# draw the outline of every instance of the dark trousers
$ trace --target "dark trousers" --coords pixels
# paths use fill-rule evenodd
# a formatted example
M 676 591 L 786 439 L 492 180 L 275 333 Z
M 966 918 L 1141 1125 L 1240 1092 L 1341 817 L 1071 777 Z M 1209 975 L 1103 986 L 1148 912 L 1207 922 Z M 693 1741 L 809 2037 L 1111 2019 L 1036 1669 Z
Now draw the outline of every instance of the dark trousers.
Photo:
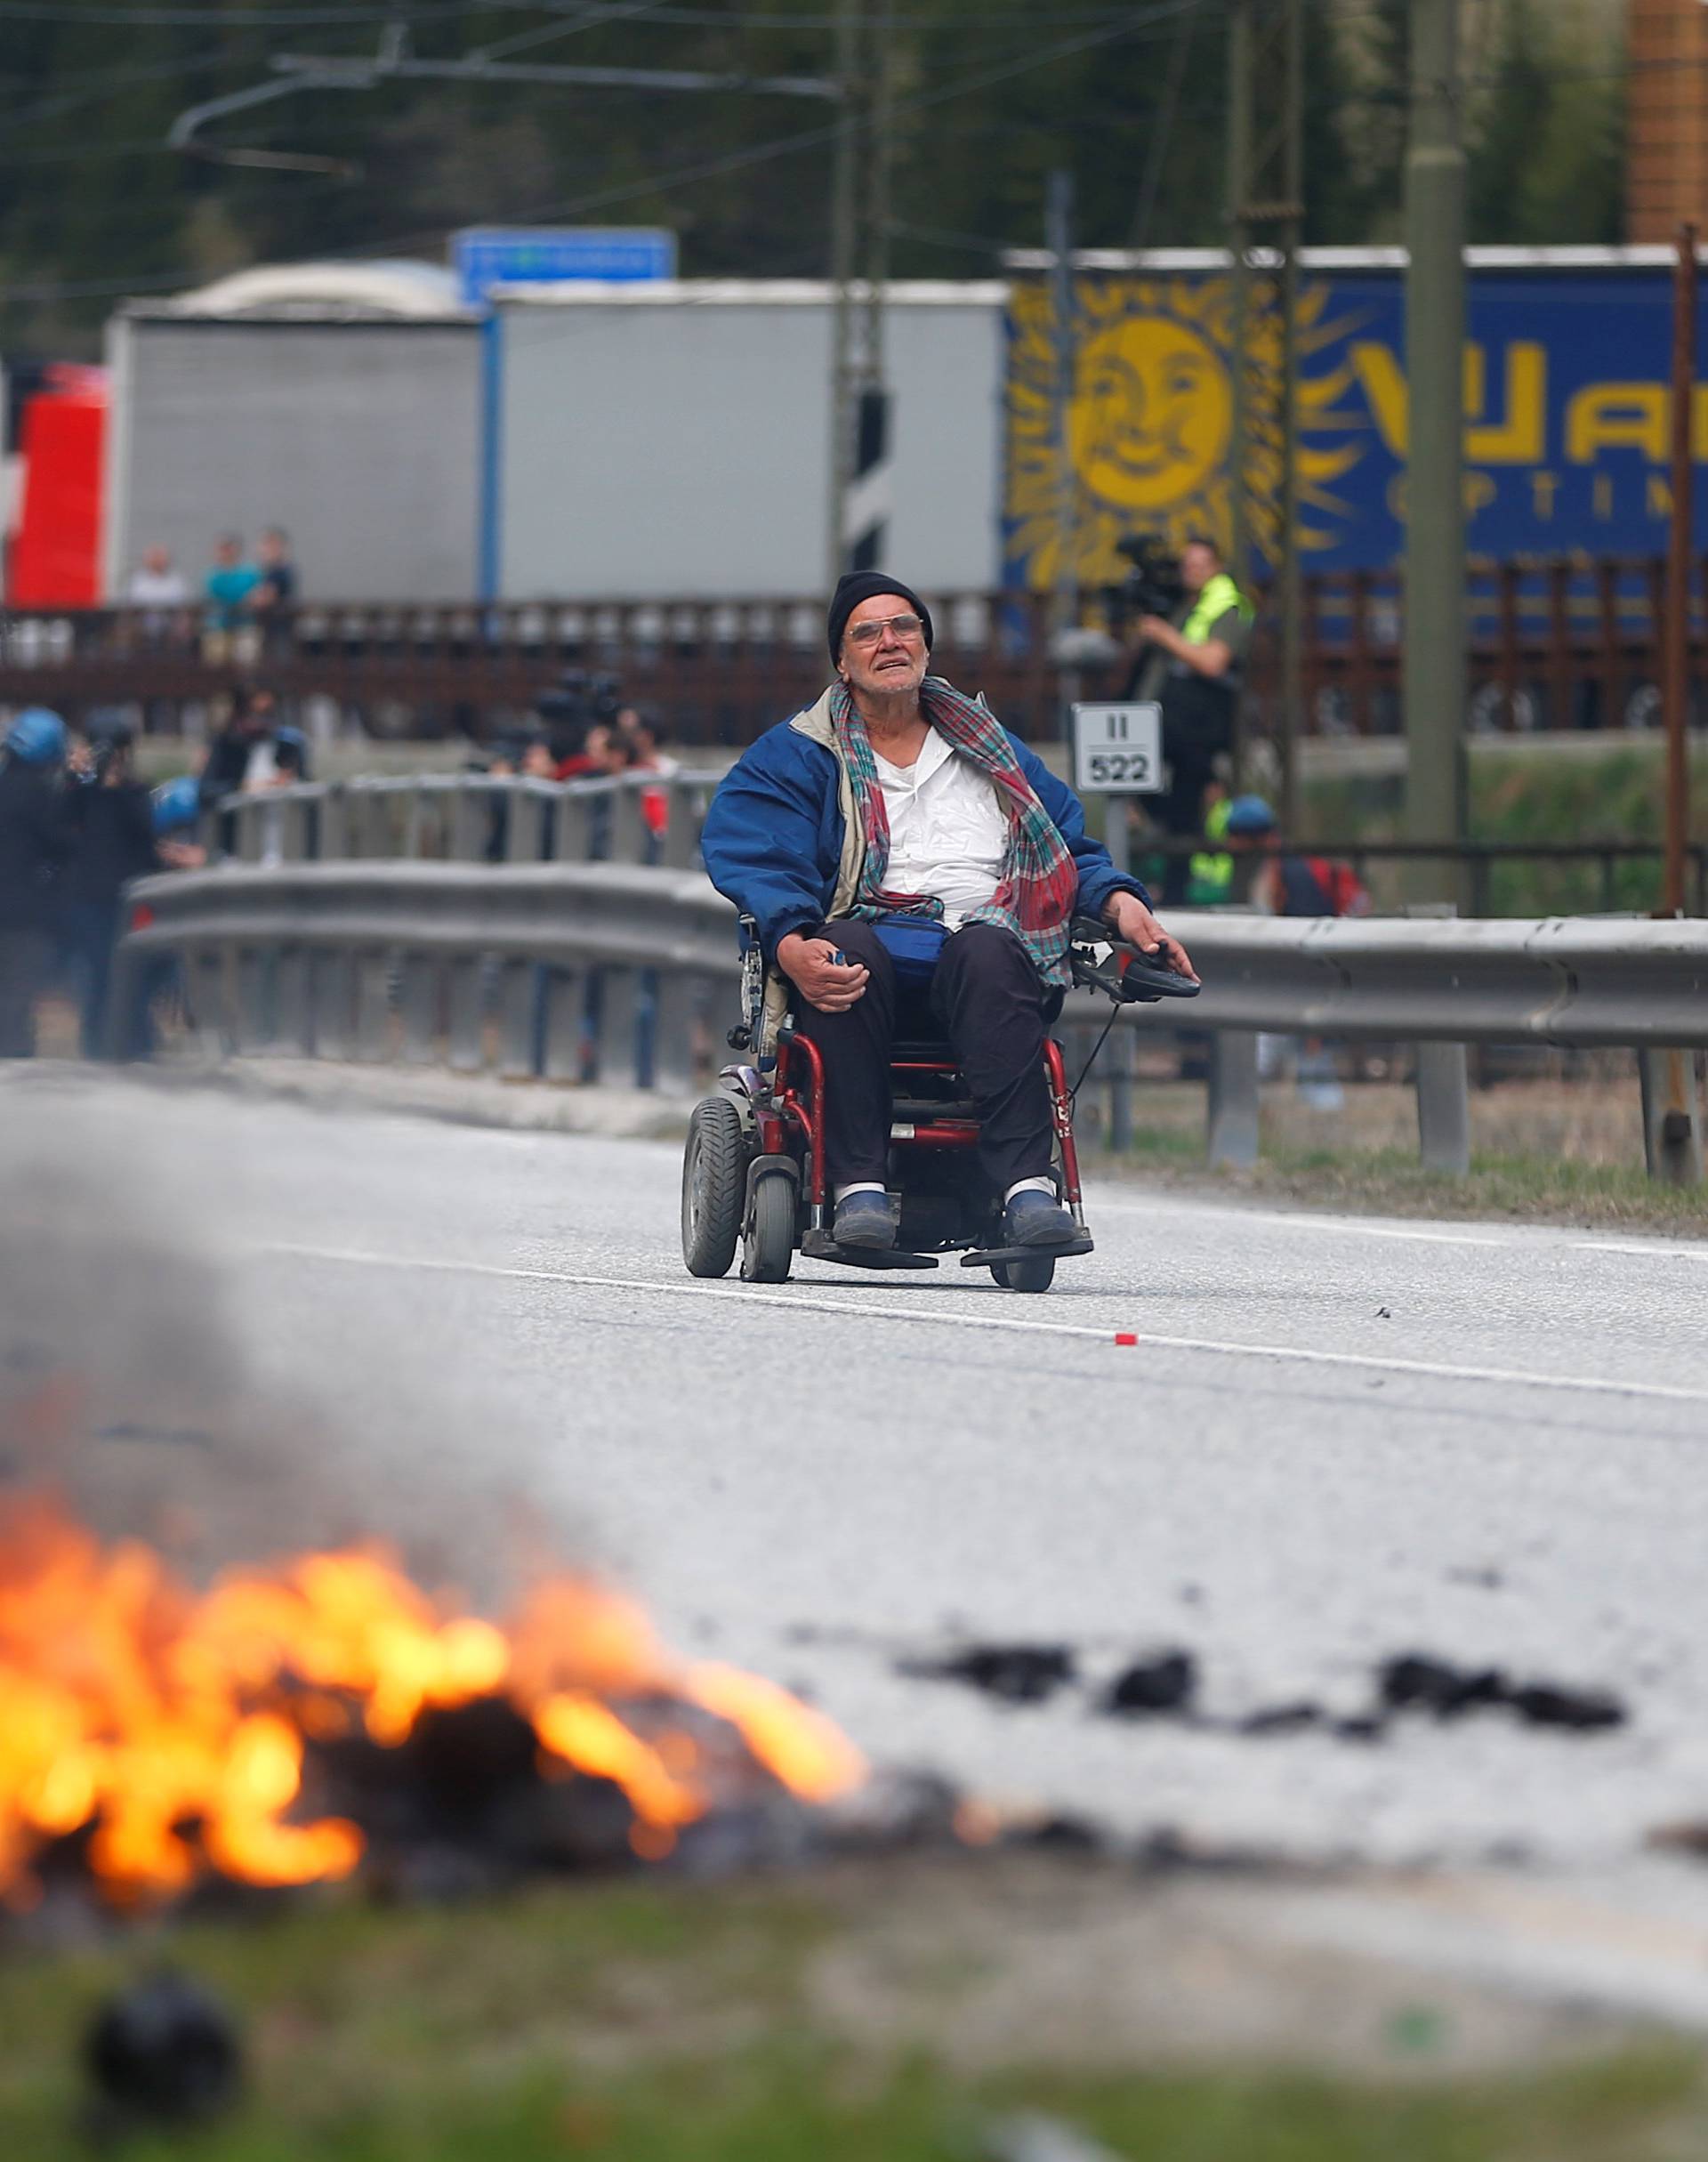
M 50 946 L 46 936 L 38 931 L 0 928 L 0 1058 L 28 1058 L 36 1055 L 35 1005 L 45 978 Z
M 81 1053 L 85 1059 L 99 1059 L 109 1054 L 108 1009 L 112 967 L 120 926 L 117 898 L 111 900 L 67 901 L 61 910 L 61 933 L 64 953 L 72 964 L 79 1002 Z
M 804 935 L 826 938 L 871 972 L 864 995 L 846 1012 L 827 1014 L 796 998 L 795 1026 L 819 1048 L 826 1068 L 826 1169 L 832 1186 L 886 1180 L 891 1109 L 890 1060 L 897 1038 L 946 1037 L 979 1111 L 979 1166 L 999 1195 L 1019 1180 L 1050 1174 L 1052 1145 L 1051 1108 L 1043 1062 L 1045 989 L 1026 950 L 1008 931 L 990 924 L 970 924 L 947 939 L 928 988 L 898 986 L 892 959 L 869 921 L 841 918 Z

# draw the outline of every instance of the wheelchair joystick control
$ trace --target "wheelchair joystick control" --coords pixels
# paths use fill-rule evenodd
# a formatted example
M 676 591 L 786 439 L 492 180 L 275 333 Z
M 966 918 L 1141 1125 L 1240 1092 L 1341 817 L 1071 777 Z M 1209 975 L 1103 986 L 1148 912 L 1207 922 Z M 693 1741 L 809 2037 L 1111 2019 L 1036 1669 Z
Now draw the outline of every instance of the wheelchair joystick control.
M 726 1042 L 730 1049 L 739 1051 L 751 1049 L 753 1041 L 752 1030 L 745 1024 L 733 1025 L 727 1032 Z

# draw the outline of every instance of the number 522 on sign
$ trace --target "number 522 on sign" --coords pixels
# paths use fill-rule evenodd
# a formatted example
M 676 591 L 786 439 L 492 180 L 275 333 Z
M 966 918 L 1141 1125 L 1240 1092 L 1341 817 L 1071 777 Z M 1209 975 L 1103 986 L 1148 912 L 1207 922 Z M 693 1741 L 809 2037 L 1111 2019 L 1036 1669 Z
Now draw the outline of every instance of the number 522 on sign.
M 1154 702 L 1124 703 L 1081 703 L 1072 707 L 1075 754 L 1075 780 L 1078 793 L 1159 793 L 1164 785 L 1161 751 L 1161 706 Z

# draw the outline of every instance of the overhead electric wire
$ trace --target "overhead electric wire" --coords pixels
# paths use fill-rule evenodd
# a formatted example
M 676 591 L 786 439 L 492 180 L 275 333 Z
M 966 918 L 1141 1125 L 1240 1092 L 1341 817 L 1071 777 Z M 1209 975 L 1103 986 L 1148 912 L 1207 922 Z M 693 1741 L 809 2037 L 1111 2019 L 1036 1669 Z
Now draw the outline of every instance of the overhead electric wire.
M 1176 30 L 1160 114 L 1153 127 L 1141 187 L 1130 234 L 1129 246 L 1136 251 L 1144 246 L 1160 193 L 1164 166 L 1172 137 L 1198 11 L 1196 4 L 1181 13 Z

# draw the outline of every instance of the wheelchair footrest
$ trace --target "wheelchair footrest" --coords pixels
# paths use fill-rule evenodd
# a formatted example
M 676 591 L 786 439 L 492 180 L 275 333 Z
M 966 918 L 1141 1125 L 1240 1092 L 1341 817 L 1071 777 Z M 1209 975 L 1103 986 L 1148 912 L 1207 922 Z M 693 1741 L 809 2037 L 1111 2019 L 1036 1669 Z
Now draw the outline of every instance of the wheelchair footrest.
M 1060 1258 L 1082 1255 L 1095 1251 L 1090 1233 L 1082 1231 L 1073 1239 L 1057 1244 L 1017 1245 L 987 1249 L 975 1249 L 961 1254 L 960 1264 L 963 1268 L 988 1267 L 994 1264 L 1009 1264 L 1042 1258 Z
M 939 1258 L 898 1248 L 857 1247 L 839 1246 L 828 1231 L 809 1230 L 802 1238 L 801 1249 L 803 1257 L 863 1268 L 880 1270 L 914 1270 L 936 1269 Z

